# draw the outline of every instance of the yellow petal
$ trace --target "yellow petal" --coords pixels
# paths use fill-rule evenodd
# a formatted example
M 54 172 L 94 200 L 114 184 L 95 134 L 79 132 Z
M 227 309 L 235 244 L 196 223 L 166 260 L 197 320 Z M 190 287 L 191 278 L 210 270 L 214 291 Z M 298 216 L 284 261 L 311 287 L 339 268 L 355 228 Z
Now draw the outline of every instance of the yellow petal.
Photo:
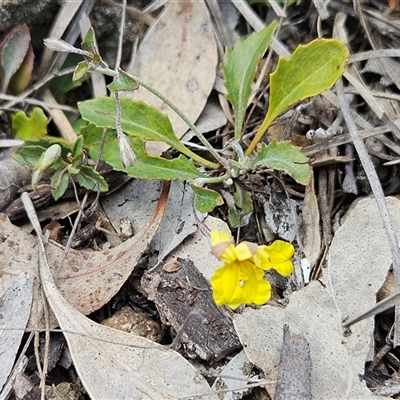
M 216 231 L 214 230 L 210 232 L 210 238 L 212 247 L 213 246 L 218 244 L 222 242 L 231 242 L 231 237 L 228 231 Z
M 269 300 L 271 291 L 270 283 L 263 279 L 264 272 L 249 261 L 237 262 L 227 264 L 215 271 L 214 275 L 211 279 L 211 283 L 213 290 L 213 296 L 215 303 L 219 306 L 226 305 L 235 310 L 240 304 L 252 304 L 261 305 Z
M 247 278 L 243 285 L 243 289 L 246 293 L 248 299 L 246 304 L 250 304 L 261 305 L 265 304 L 270 298 L 271 294 L 271 286 L 269 282 L 264 280 L 264 271 L 261 269 L 256 267 L 250 262 L 246 262 L 247 266 L 246 270 Z
M 294 253 L 294 248 L 292 244 L 279 240 L 277 240 L 269 246 L 262 245 L 258 247 L 256 254 L 254 254 L 253 259 L 256 266 L 264 270 L 273 268 L 280 274 L 283 276 L 289 276 L 293 271 L 293 265 L 290 259 Z
M 215 272 L 211 279 L 211 284 L 213 291 L 213 298 L 217 306 L 228 305 L 230 308 L 235 309 L 242 304 L 243 298 L 245 294 L 241 285 L 240 284 L 241 281 L 240 270 L 238 263 L 230 263 L 223 266 L 215 271 Z
M 263 245 L 259 246 L 256 252 L 253 256 L 253 260 L 256 266 L 264 270 L 268 269 L 272 267 L 270 260 L 269 254 L 267 248 L 267 246 Z
M 286 276 L 290 275 L 293 271 L 293 263 L 289 260 L 281 263 L 277 263 L 273 264 L 272 268 L 276 270 L 279 274 L 286 277 Z
M 271 268 L 275 269 L 278 273 L 284 276 L 290 275 L 293 271 L 293 265 L 290 259 L 294 255 L 295 250 L 292 244 L 279 240 L 266 247 L 270 258 Z
M 284 241 L 279 240 L 275 240 L 270 246 L 266 246 L 268 252 L 270 256 L 271 262 L 275 263 L 275 259 L 278 260 L 283 260 L 281 259 L 289 260 L 294 254 L 295 250 L 292 244 L 289 243 Z
M 255 243 L 247 242 L 245 241 L 238 244 L 235 248 L 235 252 L 236 256 L 239 261 L 247 260 L 253 257 L 253 254 L 257 251 L 257 247 L 258 247 Z
M 235 261 L 237 258 L 235 251 L 235 245 L 231 242 L 231 238 L 229 232 L 223 231 L 210 231 L 210 238 L 212 247 L 211 252 L 215 257 L 224 262 L 229 263 Z

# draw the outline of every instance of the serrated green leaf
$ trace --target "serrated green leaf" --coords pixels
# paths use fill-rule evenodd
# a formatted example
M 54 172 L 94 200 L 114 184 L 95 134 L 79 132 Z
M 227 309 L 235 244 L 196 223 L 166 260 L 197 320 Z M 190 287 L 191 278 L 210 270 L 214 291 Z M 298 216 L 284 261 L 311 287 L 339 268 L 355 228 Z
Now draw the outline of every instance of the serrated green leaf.
M 101 160 L 112 166 L 115 170 L 122 171 L 135 178 L 144 179 L 162 179 L 166 180 L 183 179 L 181 180 L 193 179 L 204 176 L 197 171 L 192 161 L 183 156 L 170 160 L 165 159 L 160 157 L 150 156 L 146 153 L 144 143 L 140 138 L 134 137 L 129 137 L 130 143 L 137 157 L 135 164 L 129 167 L 124 167 L 119 155 L 119 150 L 116 131 L 112 130 L 107 130 L 105 140 L 106 144 L 101 153 Z M 82 130 L 84 138 L 84 145 L 87 149 L 91 158 L 97 161 L 100 148 L 102 133 L 102 129 L 97 128 L 92 124 Z
M 72 175 L 76 175 L 80 173 L 80 169 L 78 168 L 73 167 L 69 167 L 68 170 L 69 174 Z
M 138 88 L 138 83 L 131 77 L 123 71 L 119 69 L 118 74 L 114 79 L 113 82 L 108 85 L 107 86 L 110 91 L 118 91 L 116 90 L 129 91 L 134 90 Z
M 245 154 L 249 155 L 255 147 L 272 122 L 283 112 L 290 106 L 297 102 L 309 97 L 315 96 L 332 87 L 339 77 L 343 74 L 348 52 L 347 48 L 343 42 L 335 39 L 317 39 L 304 46 L 300 45 L 288 59 L 280 58 L 276 70 L 271 74 L 270 81 L 270 95 L 268 112 L 263 122 L 256 135 Z
M 154 107 L 143 102 L 127 98 L 120 98 L 121 110 L 121 126 L 123 131 L 128 135 L 142 138 L 143 140 L 158 141 L 164 142 L 197 162 L 201 158 L 190 150 L 179 141 L 174 132 L 171 124 L 167 116 L 159 111 Z M 104 97 L 96 99 L 88 100 L 79 104 L 79 108 L 82 118 L 98 127 L 115 128 L 116 110 L 115 100 L 108 97 Z
M 299 183 L 305 185 L 308 183 L 311 178 L 311 167 L 308 162 L 308 158 L 301 152 L 301 148 L 293 145 L 292 145 L 290 141 L 281 142 L 273 141 L 268 145 L 262 144 L 260 151 L 255 154 L 252 164 L 252 169 L 262 166 L 267 167 L 286 172 L 288 174 Z
M 17 112 L 12 118 L 12 128 L 16 133 L 17 137 L 22 140 L 29 140 L 38 139 L 47 135 L 47 124 L 48 120 L 42 109 L 38 107 L 35 107 L 32 112 L 30 118 L 22 111 Z
M 83 187 L 89 190 L 94 191 L 106 192 L 108 189 L 108 185 L 104 178 L 96 171 L 92 167 L 88 166 L 81 166 L 79 174 L 75 175 L 75 179 L 78 184 Z
M 192 190 L 195 194 L 195 206 L 198 211 L 204 213 L 211 212 L 215 207 L 223 204 L 223 200 L 220 194 L 213 190 L 207 188 L 191 185 Z
M 251 91 L 254 76 L 260 59 L 264 54 L 275 30 L 278 22 L 274 21 L 261 31 L 253 34 L 244 39 L 239 39 L 233 49 L 228 49 L 226 53 L 225 60 L 222 69 L 225 79 L 224 84 L 227 90 L 227 98 L 233 106 L 235 117 L 235 139 L 240 138 L 244 121 L 245 114 Z
M 56 201 L 63 196 L 66 191 L 68 187 L 69 179 L 68 172 L 67 174 L 65 170 L 59 170 L 54 173 L 54 174 L 51 179 L 51 185 L 53 188 L 51 191 L 53 196 Z

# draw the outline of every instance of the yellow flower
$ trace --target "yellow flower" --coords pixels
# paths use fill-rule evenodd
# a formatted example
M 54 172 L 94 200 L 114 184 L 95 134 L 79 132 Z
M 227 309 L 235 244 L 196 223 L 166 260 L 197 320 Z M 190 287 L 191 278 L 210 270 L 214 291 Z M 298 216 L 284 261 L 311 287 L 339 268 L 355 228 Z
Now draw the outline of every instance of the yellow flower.
M 256 252 L 258 247 L 255 243 L 247 242 L 243 242 L 236 246 L 231 242 L 231 238 L 229 233 L 225 231 L 211 231 L 210 236 L 212 248 L 212 254 L 217 257 L 221 261 L 228 262 L 232 262 L 237 260 L 241 261 L 251 259 Z
M 264 273 L 263 269 L 257 268 L 251 261 L 236 261 L 227 264 L 216 270 L 211 280 L 211 284 L 213 289 L 213 298 L 217 306 L 226 305 L 233 309 L 235 309 L 242 304 L 251 304 L 260 305 L 264 304 L 269 300 L 271 293 L 271 284 L 263 279 Z
M 277 240 L 268 246 L 263 245 L 258 247 L 257 251 L 253 257 L 254 263 L 260 268 L 264 270 L 272 268 L 276 270 L 280 275 L 285 276 L 290 275 L 293 271 L 293 265 L 290 260 L 293 255 L 295 250 L 292 244 L 279 240 Z
M 265 303 L 269 300 L 271 293 L 271 286 L 269 282 L 264 279 L 264 271 L 271 268 L 275 269 L 277 272 L 284 276 L 288 276 L 293 270 L 293 265 L 290 259 L 294 253 L 294 247 L 289 243 L 278 240 L 269 246 L 264 245 L 260 246 L 254 243 L 248 242 L 242 242 L 236 246 L 231 242 L 231 238 L 229 232 L 211 231 L 210 236 L 212 247 L 212 254 L 225 263 L 221 268 L 217 269 L 211 279 L 211 283 L 213 290 L 213 298 L 217 306 L 226 305 L 235 310 L 241 304 L 250 304 L 261 305 Z

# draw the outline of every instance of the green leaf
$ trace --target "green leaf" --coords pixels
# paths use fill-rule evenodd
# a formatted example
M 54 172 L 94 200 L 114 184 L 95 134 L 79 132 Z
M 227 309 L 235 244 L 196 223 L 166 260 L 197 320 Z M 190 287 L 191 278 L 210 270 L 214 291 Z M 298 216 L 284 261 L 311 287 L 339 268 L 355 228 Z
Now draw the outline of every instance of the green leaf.
M 82 61 L 78 63 L 73 74 L 72 81 L 75 82 L 80 80 L 84 78 L 85 74 L 89 71 L 89 67 L 87 61 Z
M 24 145 L 18 148 L 13 154 L 13 158 L 22 165 L 28 165 L 33 168 L 38 162 L 43 153 L 45 152 L 46 148 L 42 146 L 36 145 L 28 145 L 24 144 Z
M 16 150 L 13 154 L 14 159 L 23 165 L 28 165 L 33 168 L 38 162 L 43 153 L 50 147 L 54 144 L 60 145 L 61 149 L 61 158 L 66 158 L 71 151 L 72 144 L 71 144 L 64 140 L 65 139 L 48 136 L 44 138 L 36 140 L 26 141 L 23 145 L 16 149 Z M 52 165 L 51 169 L 56 169 L 64 163 L 60 158 L 59 162 Z
M 59 170 L 54 173 L 54 174 L 51 179 L 51 185 L 53 188 L 51 191 L 53 196 L 55 200 L 57 200 L 63 196 L 68 187 L 69 180 L 69 176 L 66 172 L 66 170 Z
M 30 118 L 22 111 L 17 112 L 12 118 L 12 128 L 16 133 L 17 137 L 22 140 L 27 140 L 38 139 L 47 135 L 47 125 L 48 121 L 46 116 L 41 108 L 35 107 L 32 112 Z
M 90 53 L 94 54 L 98 52 L 96 44 L 95 35 L 93 27 L 90 27 L 90 28 L 85 36 L 83 41 L 81 44 L 82 49 Z
M 281 142 L 273 141 L 268 145 L 262 144 L 260 151 L 256 153 L 251 166 L 253 170 L 258 167 L 263 166 L 286 172 L 288 174 L 299 183 L 305 185 L 308 183 L 311 178 L 311 167 L 308 163 L 308 159 L 301 151 L 302 148 L 292 145 L 290 141 Z
M 32 183 L 32 189 L 36 190 L 43 174 L 46 171 L 55 164 L 56 164 L 59 159 L 61 155 L 61 148 L 58 144 L 54 144 L 47 148 L 43 153 L 39 159 L 37 163 L 33 168 L 31 181 Z
M 228 218 L 229 224 L 231 228 L 236 228 L 244 224 L 245 220 L 245 217 L 249 215 L 253 210 L 253 202 L 251 194 L 247 191 L 243 190 L 240 186 L 236 186 L 236 191 L 233 196 L 235 206 L 241 210 L 238 210 L 234 207 L 229 207 L 228 212 Z
M 0 92 L 5 93 L 12 77 L 18 70 L 21 66 L 28 50 L 30 42 L 30 34 L 28 26 L 24 24 L 22 25 L 18 25 L 9 32 L 4 38 L 0 45 Z
M 300 45 L 288 59 L 280 58 L 276 70 L 271 74 L 270 81 L 270 91 L 269 108 L 265 118 L 255 137 L 246 152 L 246 156 L 251 153 L 272 122 L 283 112 L 290 106 L 299 101 L 309 97 L 315 96 L 332 87 L 339 77 L 343 74 L 348 52 L 347 48 L 343 42 L 335 39 L 317 39 L 304 46 Z
M 107 130 L 104 142 L 105 144 L 101 153 L 101 160 L 106 162 L 116 170 L 125 172 L 131 177 L 143 179 L 162 179 L 166 180 L 183 179 L 181 180 L 193 179 L 204 176 L 197 171 L 192 161 L 182 156 L 175 159 L 169 160 L 160 157 L 150 156 L 145 152 L 144 142 L 140 138 L 132 137 L 128 138 L 137 158 L 135 165 L 128 167 L 124 167 L 120 158 L 117 137 L 115 130 Z M 84 138 L 84 145 L 87 149 L 91 158 L 97 161 L 99 154 L 102 135 L 102 129 L 97 128 L 93 125 L 90 125 L 82 130 Z
M 110 91 L 115 91 L 120 90 L 127 91 L 134 90 L 138 88 L 138 83 L 131 77 L 123 71 L 119 69 L 118 74 L 114 79 L 113 82 L 108 85 L 107 86 Z
M 183 145 L 176 136 L 174 132 L 171 124 L 167 116 L 159 111 L 154 107 L 146 104 L 146 103 L 128 98 L 120 98 L 121 108 L 121 126 L 123 131 L 128 135 L 139 137 L 145 140 L 166 142 L 165 143 L 191 158 L 198 160 L 198 156 Z M 115 99 L 107 97 L 103 97 L 96 99 L 88 100 L 79 104 L 79 108 L 82 118 L 90 122 L 98 127 L 115 128 L 116 110 Z
M 207 188 L 191 185 L 192 190 L 195 194 L 195 206 L 198 211 L 204 213 L 211 212 L 215 207 L 223 204 L 223 200 L 220 194 L 213 190 Z
M 233 106 L 235 117 L 235 139 L 239 139 L 241 135 L 245 114 L 251 91 L 254 76 L 260 59 L 264 54 L 275 30 L 278 24 L 275 20 L 271 24 L 258 33 L 254 33 L 244 39 L 239 39 L 233 49 L 228 49 L 226 53 L 225 60 L 222 68 L 225 78 L 224 84 L 227 90 L 227 98 Z
M 108 189 L 108 185 L 104 178 L 96 171 L 92 167 L 88 166 L 81 166 L 80 173 L 75 176 L 76 182 L 81 186 L 89 190 L 94 191 L 106 192 Z
M 74 144 L 72 151 L 72 165 L 75 167 L 79 167 L 82 163 L 84 155 L 83 152 L 83 142 L 84 140 L 82 136 L 78 136 L 78 137 Z

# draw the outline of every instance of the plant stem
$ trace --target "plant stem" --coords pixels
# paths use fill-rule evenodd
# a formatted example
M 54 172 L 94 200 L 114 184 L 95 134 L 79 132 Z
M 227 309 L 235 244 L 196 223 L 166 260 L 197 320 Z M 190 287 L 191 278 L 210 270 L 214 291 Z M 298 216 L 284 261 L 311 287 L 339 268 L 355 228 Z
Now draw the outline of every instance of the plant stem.
M 232 178 L 232 176 L 230 172 L 228 172 L 223 175 L 216 177 L 215 177 L 195 178 L 196 185 L 202 186 L 203 185 L 209 183 L 220 183 Z
M 167 98 L 152 86 L 144 81 L 140 78 L 136 76 L 129 75 L 132 79 L 136 81 L 142 86 L 148 90 L 171 108 L 188 126 L 195 134 L 201 142 L 219 163 L 224 166 L 228 166 L 226 160 L 218 154 L 218 152 L 214 149 L 203 135 L 189 119 L 186 115 Z

